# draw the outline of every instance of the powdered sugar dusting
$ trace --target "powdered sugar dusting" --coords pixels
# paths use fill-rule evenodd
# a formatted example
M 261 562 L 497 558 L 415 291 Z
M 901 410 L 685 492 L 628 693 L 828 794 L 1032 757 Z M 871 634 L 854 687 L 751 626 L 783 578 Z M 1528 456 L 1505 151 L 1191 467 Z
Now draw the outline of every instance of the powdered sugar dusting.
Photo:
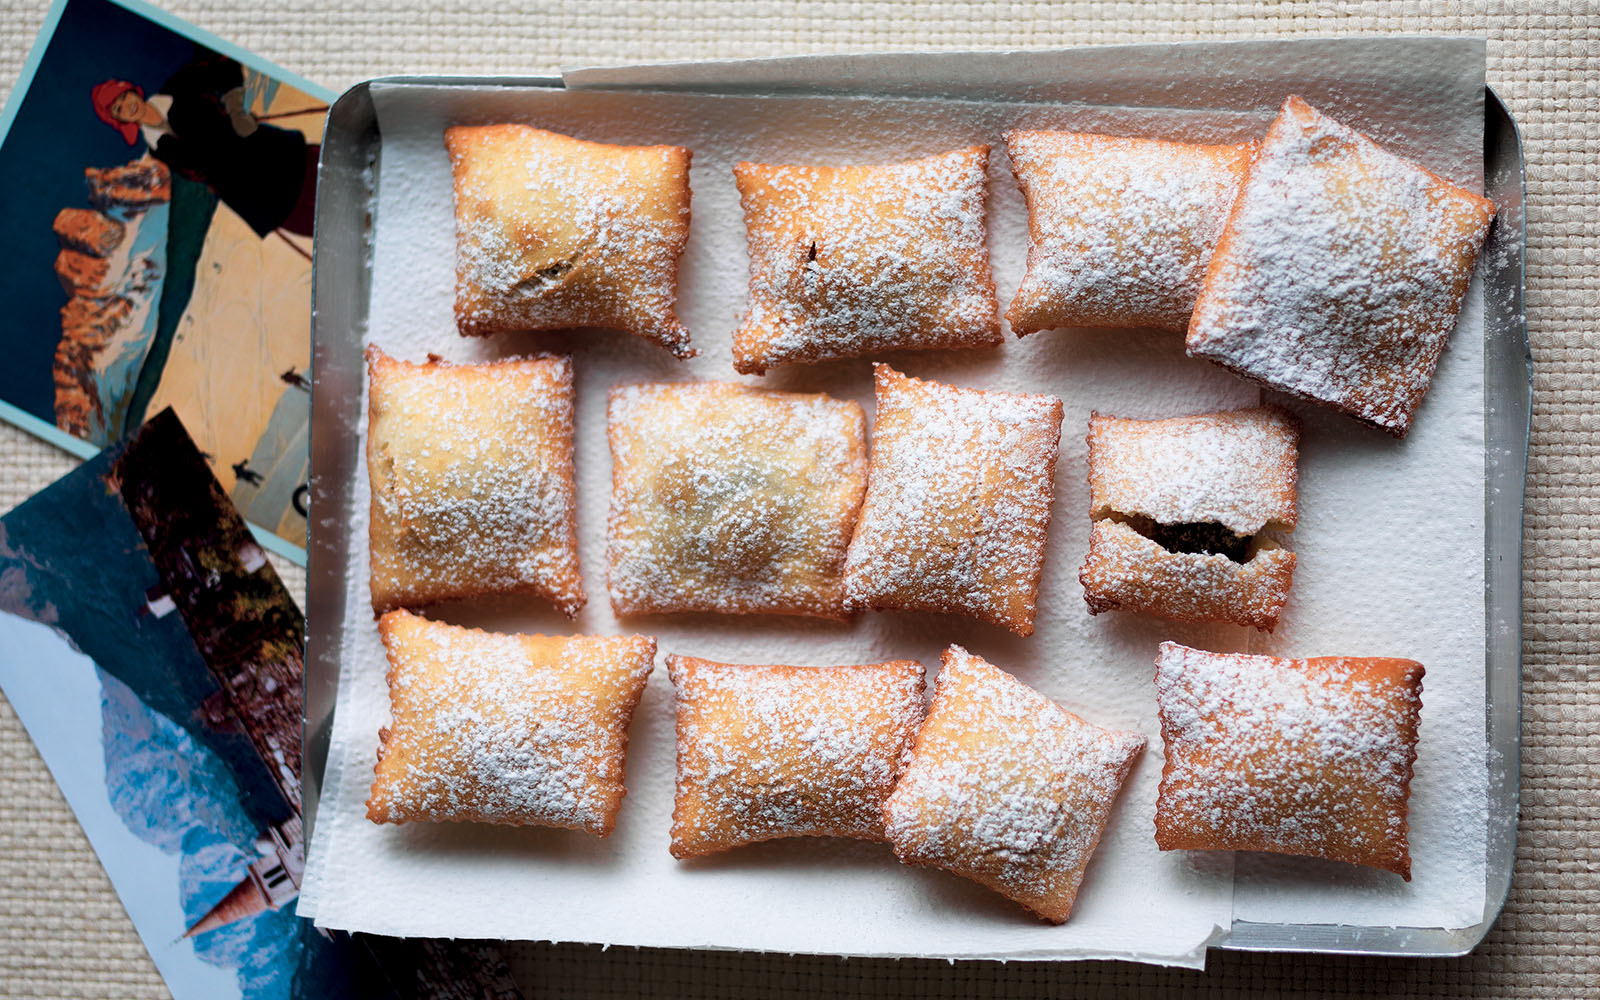
M 376 611 L 486 593 L 529 591 L 550 599 L 570 617 L 586 602 L 578 567 L 573 470 L 573 384 L 570 358 L 550 356 L 473 365 L 455 365 L 435 360 L 419 364 L 391 359 L 374 347 L 368 353 L 370 374 L 368 464 L 373 487 L 370 514 L 372 599 Z
M 682 611 L 761 612 L 843 617 L 843 574 L 846 549 L 865 487 L 867 464 L 863 413 L 859 405 L 818 394 L 781 393 L 724 383 L 656 384 L 618 386 L 609 394 L 608 417 L 614 472 L 609 534 L 611 603 L 618 614 Z
M 1272 406 L 1149 421 L 1092 414 L 1087 435 L 1092 519 L 1114 515 L 1141 515 L 1165 524 L 1216 522 L 1241 535 L 1252 535 L 1268 527 L 1293 528 L 1297 518 L 1297 477 L 1299 425 L 1290 414 Z
M 1331 657 L 1306 660 L 1206 652 L 1168 642 L 1161 645 L 1155 680 L 1166 756 L 1157 809 L 1157 836 L 1163 848 L 1256 850 L 1315 856 L 1385 868 L 1409 878 L 1407 807 L 1421 705 L 1422 665 L 1413 661 Z
M 845 567 L 848 606 L 960 612 L 1027 634 L 1031 633 L 1052 501 L 1062 405 L 1056 397 L 961 388 L 907 377 L 882 364 L 876 366 L 877 402 L 869 486 Z
M 1355 868 L 1326 879 L 1327 864 L 1269 855 L 1191 859 L 1158 851 L 1149 833 L 1160 767 L 1138 766 L 1117 804 L 1067 926 L 1007 919 L 1007 901 L 940 874 L 907 872 L 879 844 L 806 838 L 772 843 L 711 864 L 678 864 L 667 851 L 674 782 L 671 686 L 650 684 L 635 720 L 623 822 L 606 841 L 498 828 L 374 826 L 363 817 L 376 734 L 388 711 L 382 656 L 366 605 L 366 468 L 355 479 L 356 509 L 324 506 L 315 517 L 351 527 L 345 631 L 336 745 L 349 748 L 342 794 L 325 794 L 316 830 L 330 857 L 318 921 L 396 934 L 501 937 L 829 953 L 1054 958 L 1114 953 L 1198 965 L 1213 925 L 1228 922 L 1231 899 L 1256 902 L 1246 920 L 1461 927 L 1483 914 L 1481 549 L 1481 475 L 1479 327 L 1474 319 L 1444 357 L 1422 420 L 1405 444 L 1370 462 L 1372 440 L 1313 408 L 1308 415 L 1297 548 L 1307 572 L 1275 637 L 1248 640 L 1288 651 L 1359 648 L 1350 636 L 1451 668 L 1430 680 L 1429 717 L 1410 809 L 1418 856 L 1413 883 Z M 623 382 L 729 378 L 729 334 L 746 308 L 745 227 L 730 171 L 735 162 L 881 163 L 987 141 L 1018 125 L 1222 142 L 1258 137 L 1272 117 L 1014 102 L 752 96 L 374 84 L 383 138 L 374 240 L 371 338 L 408 358 L 434 351 L 461 360 L 555 346 L 576 353 L 580 541 L 585 570 L 603 565 L 611 475 L 605 440 L 607 390 Z M 506 120 L 619 144 L 677 143 L 694 149 L 694 219 L 680 279 L 679 313 L 705 354 L 680 366 L 667 353 L 619 334 L 460 339 L 453 321 L 454 252 L 449 163 L 440 137 L 446 124 Z M 651 618 L 665 648 L 736 662 L 847 663 L 907 656 L 931 665 L 951 640 L 983 653 L 1092 720 L 1155 733 L 1149 677 L 1136 669 L 1162 637 L 1220 650 L 1247 638 L 1230 628 L 1165 625 L 1139 616 L 1093 619 L 1082 612 L 1074 576 L 1088 541 L 1087 488 L 1077 471 L 1060 479 L 1034 637 L 1015 641 L 976 621 L 903 614 L 862 615 L 855 623 L 684 615 Z M 980 388 L 1057 394 L 1068 406 L 1063 461 L 1080 462 L 1090 405 L 1119 415 L 1164 416 L 1253 405 L 1253 388 L 1219 368 L 1185 359 L 1169 337 L 1089 331 L 1080 336 L 1029 337 L 996 351 L 923 353 L 911 374 Z M 1363 79 L 1332 75 L 1374 136 L 1403 136 L 1430 167 L 1467 182 L 1482 164 L 1481 72 L 1465 102 L 1429 93 L 1399 125 Z M 1027 215 L 1003 162 L 991 163 L 990 248 L 1002 303 L 1023 275 Z M 872 407 L 868 364 L 781 368 L 768 379 L 784 389 L 825 392 Z M 560 621 L 536 602 L 453 605 L 448 614 L 487 627 L 560 633 Z M 575 631 L 614 635 L 619 627 L 605 599 L 584 606 Z M 1282 99 L 1241 77 L 1235 91 L 1264 106 Z M 1382 67 L 1384 82 L 1417 67 L 1413 62 Z M 1142 64 L 1157 75 L 1182 65 L 1170 60 Z M 1312 614 L 1322 607 L 1355 608 L 1354 614 Z M 1372 519 L 1374 496 L 1393 517 Z M 1161 920 L 1150 921 L 1150 899 L 1160 899 Z
M 749 311 L 734 340 L 735 369 L 757 373 L 784 363 L 860 356 L 894 348 L 947 348 L 996 343 L 1001 339 L 996 298 L 985 239 L 988 146 L 978 146 L 899 164 L 839 167 L 740 163 L 735 170 L 746 220 L 750 266 Z
M 1145 326 L 1185 330 L 1207 267 L 1254 145 L 1204 146 L 1148 139 L 1049 131 L 1012 131 L 1005 138 L 1016 179 L 1028 203 L 1030 240 L 1027 271 L 1006 316 L 1018 335 L 1059 327 L 1106 326 Z
M 374 821 L 473 821 L 581 829 L 603 836 L 610 831 L 622 796 L 628 724 L 653 665 L 655 642 L 649 637 L 553 637 L 498 634 L 431 622 L 402 611 L 387 614 L 382 623 L 390 664 L 389 680 L 394 722 L 383 734 L 368 811 Z
M 910 765 L 884 808 L 888 833 L 898 855 L 907 863 L 938 866 L 984 883 L 1048 919 L 1064 922 L 1127 772 L 1147 742 L 1142 734 L 1101 729 L 1070 713 L 1001 670 L 955 645 L 946 650 L 932 708 L 915 744 Z
M 1493 215 L 1493 204 L 1379 147 L 1362 135 L 1291 97 L 1258 151 L 1207 275 L 1186 339 L 1190 352 L 1288 392 L 1332 405 L 1393 434 L 1403 435 L 1429 384 L 1454 322 Z
M 1092 527 L 1089 552 L 1079 575 L 1091 613 L 1122 609 L 1148 612 L 1183 621 L 1227 621 L 1272 631 L 1286 602 L 1296 559 L 1271 539 L 1257 534 L 1267 528 L 1292 529 L 1297 521 L 1298 422 L 1276 406 L 1256 408 L 1149 421 L 1091 415 L 1087 440 Z M 1217 524 L 1231 532 L 1245 554 L 1231 557 L 1222 549 L 1173 548 L 1159 527 L 1194 526 L 1207 531 Z
M 687 333 L 674 314 L 679 256 L 686 242 L 690 215 L 689 150 L 675 146 L 617 146 L 588 142 L 525 126 L 507 125 L 448 128 L 446 138 L 454 167 L 457 232 L 456 322 L 464 335 L 597 326 L 621 329 L 660 343 L 682 358 L 691 355 Z
M 667 665 L 677 692 L 677 796 L 673 819 L 673 855 L 687 857 L 776 838 L 798 836 L 836 836 L 884 840 L 882 806 L 902 768 L 923 713 L 924 670 L 912 660 L 869 665 L 824 667 L 733 665 L 673 655 Z

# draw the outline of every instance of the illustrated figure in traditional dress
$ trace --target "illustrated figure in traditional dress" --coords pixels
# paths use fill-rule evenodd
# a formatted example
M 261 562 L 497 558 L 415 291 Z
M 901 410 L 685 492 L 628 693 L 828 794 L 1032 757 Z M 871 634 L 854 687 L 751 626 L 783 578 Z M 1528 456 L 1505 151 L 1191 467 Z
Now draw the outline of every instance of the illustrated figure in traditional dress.
M 113 78 L 92 87 L 91 100 L 99 118 L 118 131 L 130 146 L 142 137 L 152 154 L 179 175 L 207 186 L 263 239 L 278 230 L 305 236 L 312 235 L 316 170 L 320 146 L 309 143 L 300 132 L 264 123 L 245 107 L 243 68 L 236 61 L 210 53 L 189 62 L 165 82 L 158 93 L 147 97 L 141 86 Z

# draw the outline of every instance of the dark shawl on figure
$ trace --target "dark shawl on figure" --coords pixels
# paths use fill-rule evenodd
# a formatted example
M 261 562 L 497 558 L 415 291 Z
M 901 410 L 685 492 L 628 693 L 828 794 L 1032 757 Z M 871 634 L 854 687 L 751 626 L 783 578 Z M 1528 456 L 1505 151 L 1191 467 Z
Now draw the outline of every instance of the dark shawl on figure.
M 224 94 L 243 85 L 243 71 L 236 61 L 212 54 L 199 56 L 174 74 L 158 92 L 173 98 L 166 116 L 173 133 L 162 135 L 152 153 L 183 176 L 207 185 L 263 238 L 282 225 L 297 205 L 306 173 L 307 144 L 301 132 L 262 124 L 250 136 L 238 136 L 223 101 Z

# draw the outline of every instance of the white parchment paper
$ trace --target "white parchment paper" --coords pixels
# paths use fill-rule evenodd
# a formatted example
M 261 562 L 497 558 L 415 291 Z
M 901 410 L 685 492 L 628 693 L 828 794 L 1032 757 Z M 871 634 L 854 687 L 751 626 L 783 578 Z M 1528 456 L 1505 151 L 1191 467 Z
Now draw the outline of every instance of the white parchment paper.
M 1067 405 L 1037 634 L 1027 640 L 952 616 L 870 613 L 847 625 L 798 619 L 665 616 L 616 621 L 604 595 L 604 531 L 611 477 L 604 422 L 606 388 L 622 380 L 728 379 L 859 399 L 872 415 L 869 362 L 837 362 L 740 380 L 730 369 L 731 332 L 744 309 L 744 232 L 730 166 L 739 160 L 884 163 L 978 142 L 992 142 L 990 248 L 1003 307 L 1022 276 L 1027 218 L 998 137 L 1009 126 L 1060 127 L 1224 141 L 1260 134 L 1282 94 L 1213 107 L 1144 108 L 991 100 L 735 95 L 403 87 L 374 88 L 382 133 L 369 339 L 398 357 L 472 360 L 552 349 L 575 355 L 580 553 L 591 601 L 576 622 L 517 601 L 448 605 L 434 614 L 454 623 L 527 631 L 655 634 L 662 650 L 744 662 L 838 663 L 916 656 L 935 673 L 940 649 L 958 641 L 1096 723 L 1144 731 L 1151 744 L 1126 786 L 1068 925 L 1044 926 L 989 891 L 942 873 L 901 867 L 885 845 L 825 840 L 778 841 L 687 864 L 668 855 L 674 760 L 671 690 L 662 668 L 653 676 L 633 726 L 626 798 L 616 832 L 603 842 L 575 832 L 454 825 L 374 826 L 363 817 L 379 727 L 388 720 L 385 663 L 366 594 L 366 473 L 360 472 L 348 519 L 352 558 L 341 570 L 348 600 L 339 695 L 328 773 L 299 910 L 323 926 L 396 935 L 482 937 L 873 955 L 1130 958 L 1193 966 L 1233 919 L 1454 927 L 1480 920 L 1484 904 L 1482 319 L 1476 290 L 1409 438 L 1400 444 L 1318 408 L 1289 403 L 1305 422 L 1296 584 L 1277 636 L 1224 626 L 1187 626 L 1131 615 L 1088 616 L 1076 577 L 1089 537 L 1083 439 L 1090 409 L 1125 416 L 1165 416 L 1256 403 L 1259 390 L 1183 353 L 1180 336 L 1143 331 L 1056 331 L 974 352 L 903 354 L 886 359 L 911 374 L 965 385 L 1056 393 Z M 1415 657 L 1426 664 L 1422 737 L 1412 808 L 1413 882 L 1346 866 L 1252 855 L 1159 853 L 1151 821 L 1162 756 L 1151 680 L 1156 644 L 1165 638 L 1213 649 Z M 467 342 L 454 333 L 452 188 L 440 131 L 448 124 L 516 120 L 603 142 L 684 144 L 693 149 L 693 227 L 682 267 L 680 312 L 702 354 L 688 363 L 622 333 L 546 334 Z M 1434 66 L 1400 113 L 1352 100 L 1335 110 L 1358 127 L 1394 137 L 1402 124 L 1405 150 L 1459 181 L 1481 185 L 1482 47 L 1473 94 L 1459 65 Z M 1316 78 L 1358 80 L 1321 52 Z

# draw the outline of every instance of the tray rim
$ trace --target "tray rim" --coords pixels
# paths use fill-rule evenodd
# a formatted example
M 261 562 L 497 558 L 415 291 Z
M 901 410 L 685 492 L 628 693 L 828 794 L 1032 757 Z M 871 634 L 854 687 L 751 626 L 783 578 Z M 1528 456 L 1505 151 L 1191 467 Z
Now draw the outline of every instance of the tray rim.
M 1486 288 L 1485 327 L 1486 392 L 1496 387 L 1492 373 L 1504 376 L 1506 393 L 1485 406 L 1485 506 L 1486 726 L 1489 845 L 1485 907 L 1480 923 L 1460 929 L 1236 921 L 1209 946 L 1230 950 L 1436 958 L 1464 956 L 1484 939 L 1508 899 L 1514 865 L 1520 800 L 1521 636 L 1521 558 L 1533 377 L 1523 302 L 1525 287 L 1525 166 L 1520 128 L 1492 87 L 1485 86 L 1485 187 L 1499 210 L 1480 264 Z M 449 86 L 565 89 L 563 77 L 547 75 L 395 75 L 366 80 L 351 87 L 329 108 L 319 165 L 312 291 L 313 376 L 316 388 L 311 421 L 311 504 L 345 504 L 339 489 L 352 481 L 360 443 L 343 431 L 362 397 L 362 364 L 338 356 L 350 332 L 364 333 L 370 304 L 371 250 L 380 141 L 372 87 Z M 310 842 L 324 781 L 339 673 L 340 629 L 346 596 L 337 570 L 347 564 L 347 541 L 338 518 L 311 518 L 308 533 L 307 646 L 303 719 L 306 836 Z M 319 264 L 328 259 L 338 260 L 331 275 Z M 1496 494 L 1516 502 L 1492 502 Z M 1066 957 L 1028 961 L 1071 961 Z M 700 84 L 696 93 L 715 93 Z

